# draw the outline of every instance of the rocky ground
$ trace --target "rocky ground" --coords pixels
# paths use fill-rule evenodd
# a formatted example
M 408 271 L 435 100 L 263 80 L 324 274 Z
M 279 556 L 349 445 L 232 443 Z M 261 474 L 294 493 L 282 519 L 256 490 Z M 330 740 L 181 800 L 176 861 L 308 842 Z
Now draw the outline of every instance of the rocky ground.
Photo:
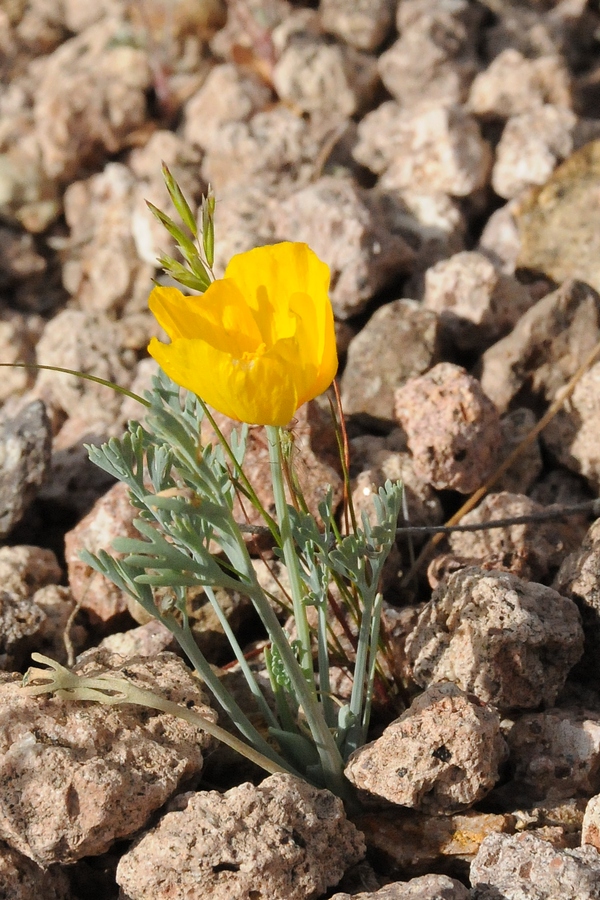
M 372 742 L 353 756 L 346 772 L 365 802 L 351 821 L 333 796 L 286 775 L 262 778 L 190 725 L 137 707 L 111 708 L 24 696 L 19 682 L 35 650 L 65 663 L 71 651 L 84 674 L 113 671 L 216 718 L 167 633 L 79 560 L 79 550 L 109 547 L 113 536 L 134 533 L 127 494 L 88 462 L 84 444 L 117 435 L 140 408 L 101 385 L 46 371 L 3 367 L 0 382 L 0 895 L 11 900 L 146 900 L 206 898 L 229 900 L 557 900 L 600 899 L 600 524 L 587 515 L 534 520 L 545 509 L 593 500 L 600 484 L 600 262 L 600 12 L 584 0 L 322 0 L 312 3 L 256 0 L 4 0 L 0 19 L 0 361 L 72 367 L 142 392 L 155 369 L 144 348 L 158 328 L 145 307 L 159 252 L 171 252 L 167 237 L 145 208 L 145 200 L 169 208 L 160 165 L 165 160 L 193 202 L 211 182 L 216 195 L 217 274 L 233 253 L 285 238 L 305 241 L 331 266 L 344 407 L 348 418 L 356 506 L 368 510 L 372 492 L 387 478 L 403 478 L 410 525 L 440 525 L 497 472 L 587 362 L 567 402 L 460 521 L 473 524 L 522 515 L 534 521 L 497 529 L 453 533 L 412 567 L 424 540 L 400 538 L 386 575 L 384 624 L 395 702 L 378 707 Z M 328 481 L 342 498 L 326 404 L 300 409 L 294 428 L 305 490 L 314 502 Z M 216 666 L 230 662 L 224 635 L 201 596 L 190 599 L 198 643 Z M 261 638 L 249 607 L 234 594 L 221 597 L 233 628 L 249 643 Z M 251 430 L 247 469 L 266 501 L 268 462 L 259 430 Z M 256 560 L 262 578 L 274 585 L 268 566 Z

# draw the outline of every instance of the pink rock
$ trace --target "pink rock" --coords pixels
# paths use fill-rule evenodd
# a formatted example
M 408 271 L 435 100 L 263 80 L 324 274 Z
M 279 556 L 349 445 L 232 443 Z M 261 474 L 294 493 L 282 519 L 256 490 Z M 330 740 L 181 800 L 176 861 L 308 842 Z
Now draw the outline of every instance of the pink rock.
M 572 601 L 543 585 L 525 582 L 510 573 L 468 568 L 453 574 L 437 589 L 419 617 L 416 627 L 407 640 L 406 649 L 415 681 L 424 686 L 449 680 L 482 700 L 502 708 L 536 708 L 540 703 L 553 704 L 570 670 L 581 656 L 583 649 L 583 632 L 577 607 Z
M 381 737 L 355 751 L 350 757 L 345 771 L 346 775 L 356 787 L 394 803 L 438 815 L 445 815 L 467 808 L 480 799 L 491 789 L 499 777 L 498 768 L 507 755 L 505 743 L 500 733 L 500 718 L 495 710 L 468 696 L 454 684 L 444 684 L 429 688 L 417 698 L 402 716 L 386 728 Z
M 128 608 L 129 597 L 102 575 L 94 570 L 80 559 L 79 554 L 82 549 L 94 553 L 104 550 L 119 557 L 112 548 L 112 542 L 117 537 L 139 538 L 139 534 L 133 525 L 133 520 L 139 515 L 139 511 L 133 507 L 129 499 L 129 490 L 125 484 L 117 483 L 102 497 L 76 527 L 65 535 L 65 554 L 70 588 L 73 596 L 88 614 L 92 622 L 107 623 L 122 617 Z
M 440 363 L 423 376 L 412 378 L 395 391 L 395 411 L 397 420 L 406 431 L 408 444 L 415 461 L 415 472 L 434 487 L 439 489 L 450 488 L 468 494 L 484 483 L 497 464 L 501 441 L 500 420 L 496 408 L 482 390 L 479 382 L 460 367 L 450 363 Z
M 561 287 L 541 299 L 522 316 L 511 333 L 488 349 L 482 357 L 481 386 L 501 411 L 505 411 L 521 391 L 535 395 L 541 395 L 547 402 L 551 402 L 560 388 L 564 387 L 600 338 L 600 297 L 592 288 L 582 282 L 566 281 Z
M 476 121 L 467 115 L 460 106 L 404 110 L 395 101 L 387 101 L 362 119 L 358 127 L 359 140 L 352 153 L 356 160 L 382 176 L 379 185 L 386 190 L 420 189 L 426 192 L 438 191 L 457 197 L 467 196 L 486 185 L 491 167 L 491 152 L 488 144 L 483 139 Z
M 390 883 L 375 892 L 360 892 L 356 894 L 337 893 L 332 896 L 331 900 L 468 900 L 469 893 L 466 887 L 460 882 L 446 875 L 429 874 L 413 878 L 408 881 Z
M 586 807 L 583 822 L 581 842 L 583 846 L 589 845 L 593 846 L 596 850 L 600 851 L 600 793 L 590 799 Z
M 117 871 L 117 880 L 127 900 L 164 900 L 177 896 L 194 896 L 200 882 L 203 895 L 214 900 L 247 900 L 257 894 L 273 900 L 305 900 L 316 897 L 339 881 L 346 868 L 360 860 L 365 852 L 363 835 L 346 819 L 341 801 L 328 791 L 318 790 L 302 780 L 286 774 L 278 774 L 265 779 L 258 787 L 245 783 L 222 794 L 212 791 L 184 794 L 177 798 L 156 828 L 141 837 L 121 859 Z
M 439 262 L 425 273 L 425 288 L 423 306 L 439 314 L 441 326 L 455 346 L 462 350 L 481 350 L 483 345 L 489 344 L 510 330 L 533 302 L 528 290 L 513 277 L 502 273 L 482 253 L 474 251 L 464 251 Z
M 42 868 L 32 861 L 3 843 L 0 846 L 0 884 L 5 897 L 11 900 L 30 900 L 34 897 L 39 897 L 45 900 L 71 900 L 72 896 L 70 881 L 66 872 L 54 866 L 49 869 Z
M 563 850 L 554 848 L 551 843 L 532 834 L 522 833 L 517 835 L 491 834 L 483 842 L 470 870 L 470 881 L 478 895 L 500 896 L 509 900 L 546 900 L 556 897 L 571 897 L 580 900 L 595 900 L 598 892 L 598 880 L 600 876 L 600 853 L 590 846 L 573 850 Z
M 509 763 L 511 776 L 507 791 L 519 796 L 524 792 L 528 802 L 541 799 L 553 801 L 595 794 L 600 788 L 600 714 L 589 710 L 565 707 L 549 709 L 539 713 L 526 713 L 520 716 L 505 735 L 510 751 Z
M 133 835 L 184 782 L 202 770 L 203 752 L 212 742 L 202 730 L 172 716 L 129 704 L 110 707 L 51 698 L 27 696 L 16 682 L 0 685 L 4 715 L 0 733 L 0 766 L 3 802 L 0 812 L 0 838 L 43 867 L 56 863 L 71 863 L 83 857 L 104 853 L 117 839 Z M 152 662 L 137 658 L 126 659 L 104 652 L 76 665 L 75 671 L 89 676 L 108 675 L 132 680 L 136 684 L 186 706 L 215 722 L 217 714 L 207 706 L 197 682 L 182 661 L 170 654 L 160 654 Z
M 324 176 L 313 184 L 291 194 L 273 208 L 273 231 L 278 240 L 304 240 L 331 269 L 331 299 L 336 317 L 344 319 L 360 311 L 374 294 L 410 268 L 415 253 L 401 235 L 393 232 L 388 223 L 377 195 L 360 188 L 347 178 Z
M 487 569 L 500 569 L 511 572 L 527 581 L 541 582 L 546 581 L 560 565 L 566 553 L 573 550 L 577 543 L 578 532 L 570 522 L 550 520 L 470 532 L 453 532 L 448 539 L 451 552 L 458 559 L 468 560 L 468 565 L 479 565 Z M 544 507 L 522 494 L 503 492 L 488 495 L 476 508 L 461 518 L 461 525 L 473 525 L 501 519 L 532 515 L 543 511 Z
M 419 303 L 412 300 L 398 300 L 380 307 L 356 336 L 351 340 L 348 350 L 347 363 L 341 379 L 342 406 L 346 415 L 359 415 L 393 421 L 394 415 L 394 391 L 410 378 L 422 374 L 438 361 L 440 354 L 440 330 L 438 318 L 433 312 L 423 310 Z
M 361 50 L 373 51 L 381 44 L 391 27 L 394 15 L 395 0 L 337 0 L 321 0 L 319 7 L 322 25 L 325 30 L 336 35 L 349 44 Z
M 484 118 L 506 119 L 538 109 L 546 104 L 567 108 L 572 107 L 571 80 L 568 69 L 560 55 L 549 55 L 528 59 L 517 49 L 507 48 L 494 58 L 486 70 L 476 76 L 471 86 L 468 103 L 471 112 Z

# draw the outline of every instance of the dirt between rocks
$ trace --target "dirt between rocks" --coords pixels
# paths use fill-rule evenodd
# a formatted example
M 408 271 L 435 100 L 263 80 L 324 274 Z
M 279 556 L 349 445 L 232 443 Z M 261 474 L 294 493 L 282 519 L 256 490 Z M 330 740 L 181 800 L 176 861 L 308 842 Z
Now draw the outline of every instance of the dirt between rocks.
M 600 191 L 600 12 L 587 0 L 249 0 L 10 0 L 0 8 L 0 362 L 54 365 L 82 370 L 140 392 L 156 370 L 145 349 L 158 327 L 146 306 L 158 252 L 173 253 L 171 242 L 146 209 L 145 199 L 169 209 L 160 164 L 166 161 L 193 205 L 210 182 L 216 194 L 216 272 L 220 275 L 232 254 L 278 240 L 304 240 L 329 264 L 340 360 L 340 389 L 348 417 L 354 501 L 368 515 L 371 494 L 389 478 L 403 478 L 409 525 L 439 526 L 492 475 L 544 414 L 600 340 L 597 198 Z M 0 896 L 9 900 L 349 900 L 598 900 L 600 894 L 600 522 L 582 515 L 444 537 L 410 581 L 405 577 L 425 539 L 400 537 L 383 578 L 387 677 L 398 686 L 397 704 L 378 703 L 370 742 L 351 756 L 347 774 L 359 791 L 363 810 L 350 818 L 337 798 L 288 775 L 266 777 L 197 730 L 161 713 L 23 696 L 18 686 L 35 650 L 66 663 L 65 630 L 81 672 L 117 672 L 217 717 L 167 631 L 79 560 L 79 549 L 109 549 L 113 536 L 136 534 L 124 490 L 88 462 L 83 443 L 104 441 L 140 414 L 133 403 L 101 385 L 46 371 L 3 368 L 0 389 Z M 463 520 L 477 524 L 592 500 L 600 483 L 600 362 L 593 364 L 549 425 Z M 317 399 L 298 412 L 295 428 L 305 492 L 313 508 L 330 482 L 339 503 L 343 492 L 327 404 Z M 215 667 L 231 662 L 223 631 L 201 592 L 188 597 L 196 638 Z M 248 602 L 233 592 L 220 600 L 242 644 L 262 638 Z M 268 460 L 259 429 L 251 429 L 247 470 L 263 502 L 269 503 Z M 268 555 L 255 563 L 262 583 L 276 595 L 285 579 Z M 331 680 L 340 697 L 348 697 L 348 674 L 337 666 Z M 228 683 L 239 692 L 236 670 L 227 669 Z

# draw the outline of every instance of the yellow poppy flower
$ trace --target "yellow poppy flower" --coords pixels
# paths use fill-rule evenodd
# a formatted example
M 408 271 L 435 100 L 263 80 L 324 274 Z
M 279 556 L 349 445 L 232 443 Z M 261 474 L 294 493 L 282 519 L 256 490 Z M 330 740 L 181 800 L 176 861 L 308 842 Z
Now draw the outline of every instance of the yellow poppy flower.
M 211 406 L 233 419 L 251 424 L 286 425 L 301 405 L 324 391 L 331 383 L 338 369 L 333 314 L 328 294 L 330 270 L 305 243 L 284 242 L 254 249 L 234 256 L 228 264 L 223 278 L 213 282 L 202 296 L 189 297 L 172 287 L 155 287 L 149 298 L 150 309 L 171 340 L 167 346 L 153 337 L 148 348 L 150 354 L 173 381 L 195 393 Z

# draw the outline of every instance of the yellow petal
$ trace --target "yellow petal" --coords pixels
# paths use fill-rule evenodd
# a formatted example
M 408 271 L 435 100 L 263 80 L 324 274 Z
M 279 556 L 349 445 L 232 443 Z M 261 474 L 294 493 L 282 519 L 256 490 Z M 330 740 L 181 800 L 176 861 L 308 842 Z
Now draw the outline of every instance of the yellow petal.
M 239 360 L 201 340 L 176 340 L 167 346 L 153 338 L 148 348 L 149 352 L 172 380 L 195 393 L 211 406 L 231 418 L 253 424 L 285 425 L 291 420 L 298 406 L 295 385 L 285 361 L 276 354 L 264 354 Z

